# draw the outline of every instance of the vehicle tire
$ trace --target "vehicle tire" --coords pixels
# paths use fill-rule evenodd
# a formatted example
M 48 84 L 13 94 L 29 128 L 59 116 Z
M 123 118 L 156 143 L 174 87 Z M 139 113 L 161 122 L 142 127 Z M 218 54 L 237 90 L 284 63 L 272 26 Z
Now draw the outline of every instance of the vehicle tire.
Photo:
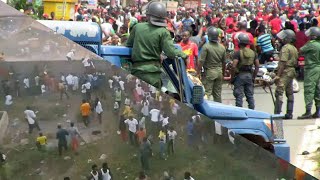
M 294 78 L 292 84 L 293 88 L 293 92 L 296 93 L 298 93 L 300 90 L 300 88 L 297 80 L 295 79 L 297 78 Z

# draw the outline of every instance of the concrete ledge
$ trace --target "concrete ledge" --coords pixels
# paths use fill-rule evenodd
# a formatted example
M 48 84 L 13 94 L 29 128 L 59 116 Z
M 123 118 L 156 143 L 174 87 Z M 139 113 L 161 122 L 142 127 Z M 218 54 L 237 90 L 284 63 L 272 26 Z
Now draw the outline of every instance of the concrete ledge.
M 3 140 L 6 134 L 7 129 L 9 122 L 9 120 L 8 115 L 6 111 L 0 111 L 0 118 L 1 116 L 0 123 L 0 144 L 4 143 L 3 142 Z

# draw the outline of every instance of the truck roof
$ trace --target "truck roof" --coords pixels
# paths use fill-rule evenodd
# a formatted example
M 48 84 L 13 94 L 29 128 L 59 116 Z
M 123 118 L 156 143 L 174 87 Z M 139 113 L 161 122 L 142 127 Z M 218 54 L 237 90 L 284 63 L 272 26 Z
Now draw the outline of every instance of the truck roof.
M 87 42 L 91 44 L 101 44 L 102 42 L 102 34 L 100 26 L 96 23 L 92 22 L 85 22 L 65 21 L 44 20 L 39 20 L 37 21 L 48 27 L 58 34 L 62 34 L 63 35 L 69 39 L 76 42 L 80 41 L 84 42 L 83 41 Z

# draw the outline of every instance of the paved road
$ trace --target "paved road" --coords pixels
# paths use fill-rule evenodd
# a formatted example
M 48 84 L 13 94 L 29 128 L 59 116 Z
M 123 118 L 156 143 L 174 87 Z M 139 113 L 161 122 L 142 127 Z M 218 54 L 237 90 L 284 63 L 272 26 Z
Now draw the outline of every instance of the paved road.
M 305 106 L 303 94 L 303 83 L 299 83 L 301 91 L 295 94 L 294 115 L 295 120 L 289 120 L 283 121 L 283 132 L 284 137 L 287 141 L 291 148 L 291 163 L 296 166 L 313 175 L 320 178 L 320 174 L 315 170 L 317 163 L 310 159 L 314 154 L 314 153 L 320 145 L 320 129 L 317 127 L 320 126 L 320 120 L 296 120 L 297 117 L 305 112 Z M 273 113 L 274 105 L 270 93 L 266 93 L 261 87 L 255 87 L 255 94 L 256 110 L 259 110 L 271 113 Z M 226 85 L 222 89 L 223 103 L 225 104 L 234 105 L 235 103 L 231 88 Z M 306 156 L 300 155 L 304 151 L 308 151 L 312 154 Z M 286 99 L 284 99 L 283 109 L 283 113 L 285 113 L 286 107 Z M 244 107 L 248 107 L 246 101 L 244 101 Z M 275 90 L 275 87 L 272 87 L 273 91 Z M 312 110 L 315 111 L 315 109 Z
M 272 99 L 270 93 L 266 93 L 261 87 L 256 87 L 255 90 L 255 94 L 256 110 L 259 110 L 271 113 L 273 113 L 274 107 Z M 299 83 L 301 91 L 297 93 L 295 93 L 294 116 L 295 118 L 300 115 L 304 113 L 305 109 L 304 106 L 303 87 L 303 83 Z M 226 104 L 234 105 L 235 103 L 233 94 L 232 89 L 226 85 L 225 85 L 222 90 L 222 95 L 223 103 Z M 286 105 L 286 98 L 284 94 L 284 96 L 283 113 L 285 113 Z M 247 104 L 245 100 L 244 103 L 244 107 L 247 107 Z M 275 86 L 272 87 L 273 93 L 275 89 Z

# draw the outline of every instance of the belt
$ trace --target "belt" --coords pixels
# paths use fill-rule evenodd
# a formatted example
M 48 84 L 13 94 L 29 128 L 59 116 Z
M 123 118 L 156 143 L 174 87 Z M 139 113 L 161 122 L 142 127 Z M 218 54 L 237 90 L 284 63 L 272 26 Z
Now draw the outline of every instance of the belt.
M 160 67 L 160 62 L 158 61 L 135 61 L 137 62 L 132 62 L 132 66 L 136 66 L 151 65 L 159 65 Z

